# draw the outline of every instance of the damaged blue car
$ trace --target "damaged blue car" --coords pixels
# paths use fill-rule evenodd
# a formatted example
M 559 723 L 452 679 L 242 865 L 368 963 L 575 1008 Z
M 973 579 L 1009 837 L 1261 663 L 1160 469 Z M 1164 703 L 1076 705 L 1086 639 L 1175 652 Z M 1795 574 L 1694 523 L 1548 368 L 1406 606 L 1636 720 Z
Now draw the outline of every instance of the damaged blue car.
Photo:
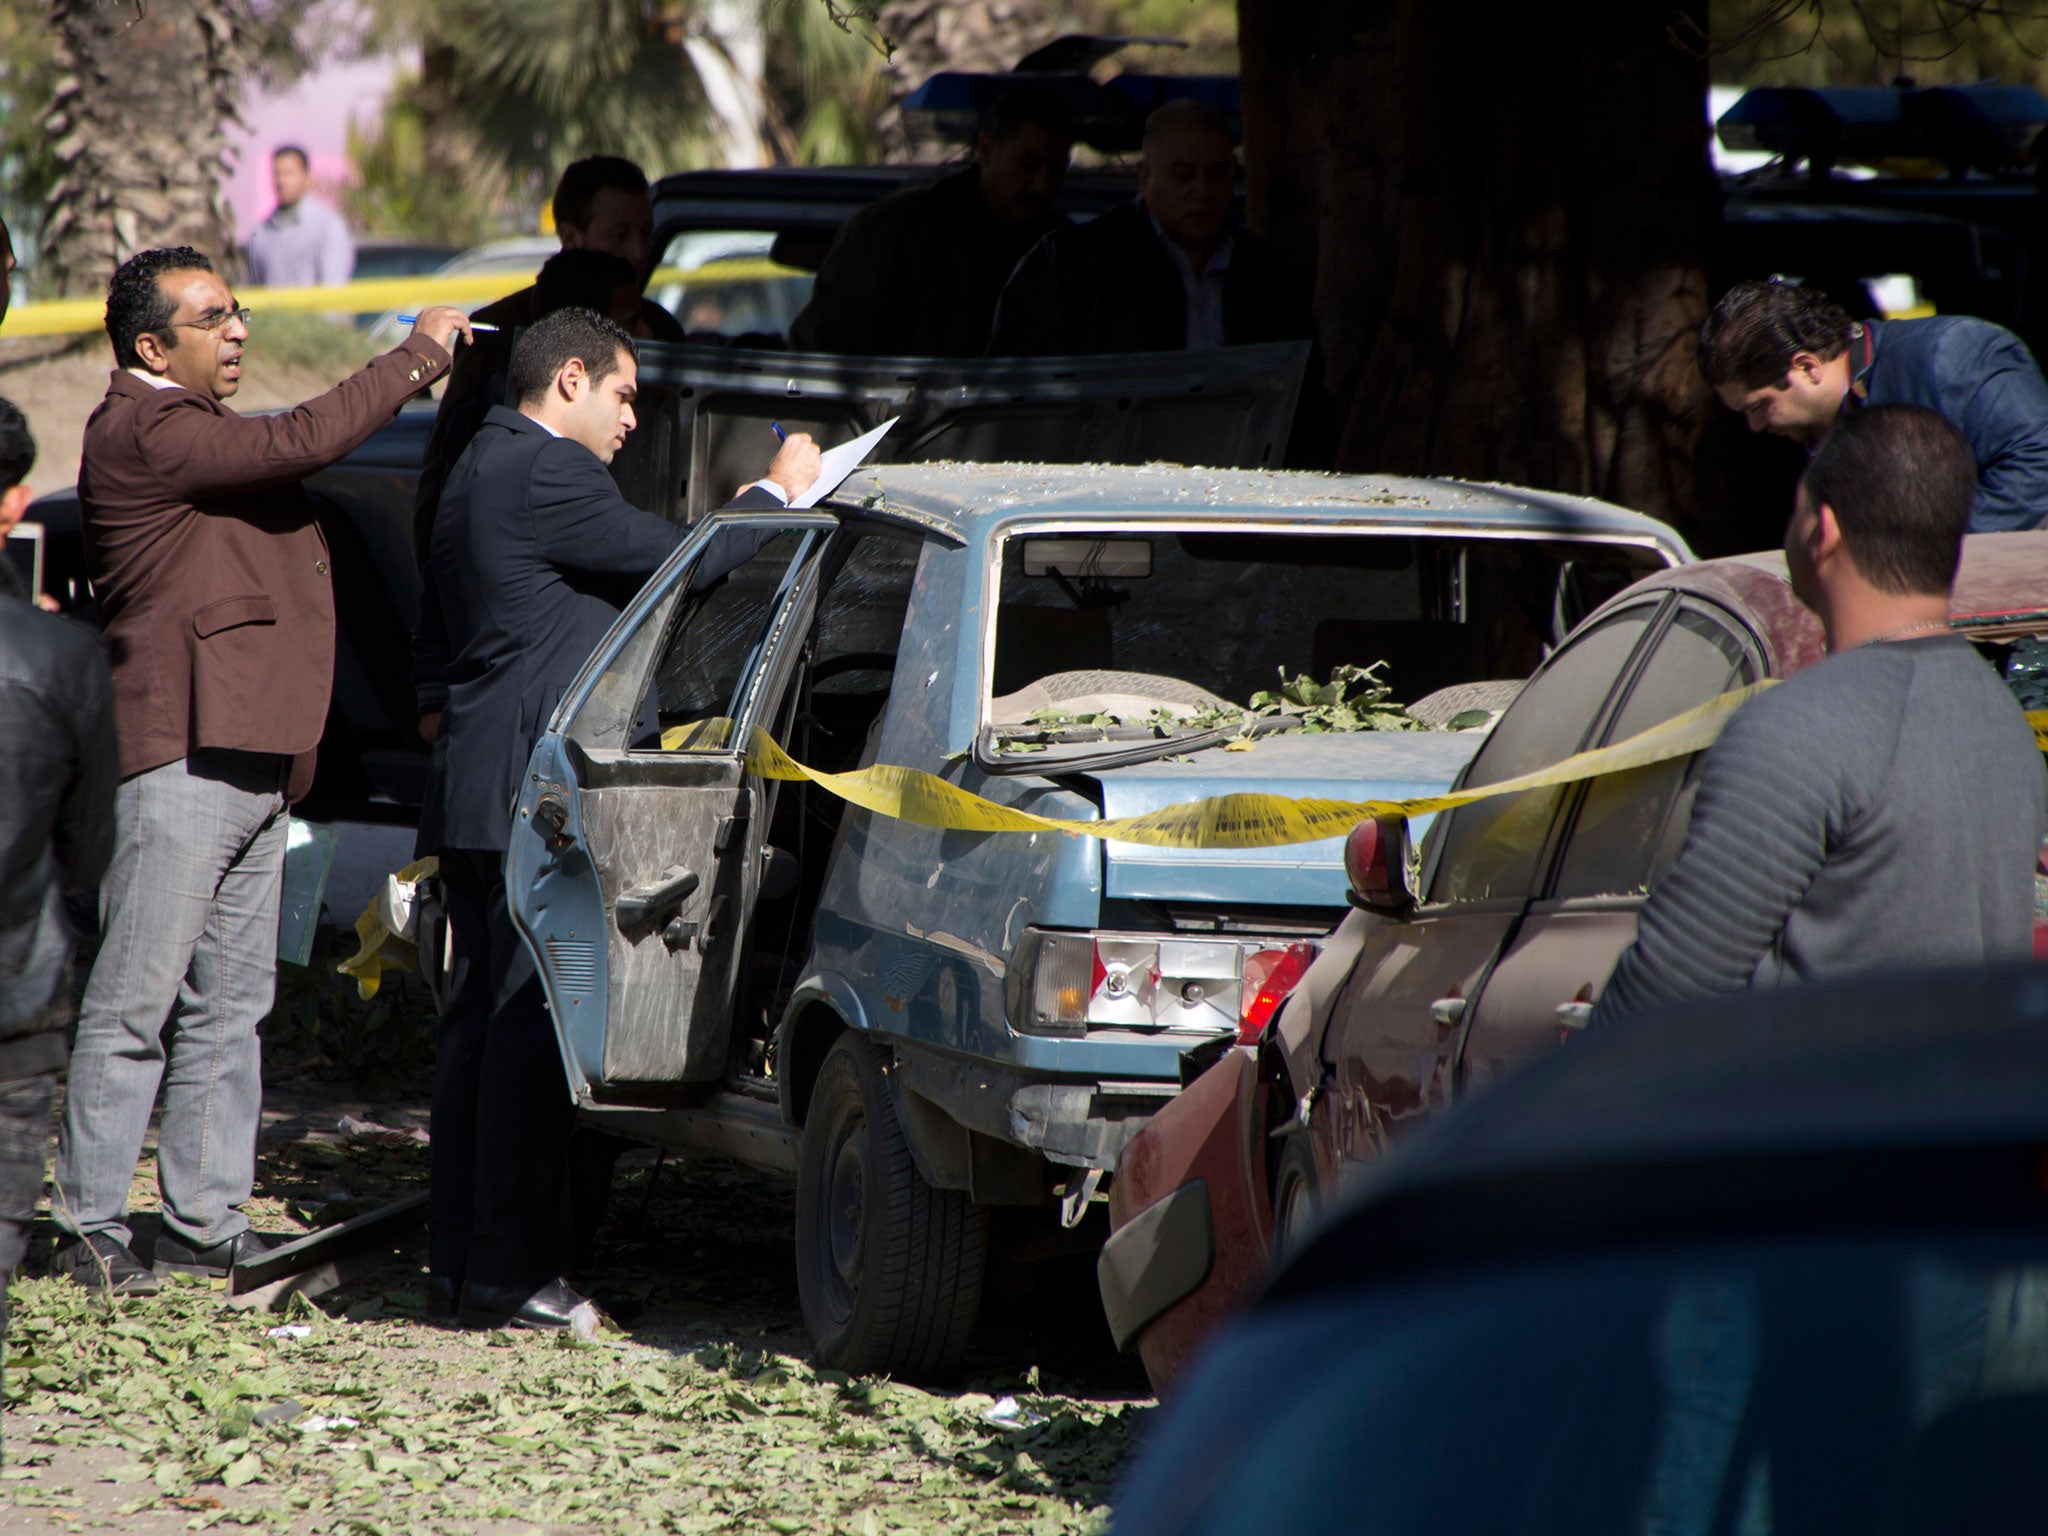
M 1439 481 L 1148 467 L 922 464 L 863 470 L 817 510 L 708 517 L 632 604 L 554 709 L 517 808 L 507 873 L 515 916 L 539 963 L 573 1092 L 591 1123 L 662 1147 L 727 1155 L 798 1179 L 796 1248 L 803 1315 L 820 1363 L 848 1372 L 939 1378 L 959 1363 L 977 1318 L 997 1208 L 1072 1244 L 1099 1230 L 1104 1181 L 1128 1140 L 1209 1056 L 1262 1026 L 1346 909 L 1340 842 L 1226 851 L 986 829 L 967 813 L 940 827 L 852 806 L 827 783 L 763 778 L 746 752 L 756 730 L 822 775 L 885 763 L 934 774 L 985 803 L 1078 823 L 1130 815 L 1235 791 L 1350 799 L 1423 795 L 1447 787 L 1526 675 L 1584 614 L 1640 576 L 1690 558 L 1678 535 L 1657 521 L 1582 498 Z M 703 592 L 687 579 L 709 541 L 736 524 L 770 533 L 754 558 Z

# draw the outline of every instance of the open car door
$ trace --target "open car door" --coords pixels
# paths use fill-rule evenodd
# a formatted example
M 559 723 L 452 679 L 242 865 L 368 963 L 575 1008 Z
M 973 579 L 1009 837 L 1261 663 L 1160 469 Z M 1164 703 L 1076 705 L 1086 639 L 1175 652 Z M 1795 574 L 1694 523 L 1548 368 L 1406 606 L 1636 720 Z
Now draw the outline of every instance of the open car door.
M 511 915 L 536 958 L 577 1102 L 642 1100 L 651 1086 L 714 1081 L 725 1073 L 743 937 L 761 885 L 767 808 L 744 766 L 748 734 L 795 664 L 817 556 L 838 523 L 829 513 L 779 511 L 720 515 L 702 525 L 634 600 L 563 697 L 535 750 L 514 819 L 506 867 Z
M 638 345 L 638 426 L 611 466 L 625 496 L 639 506 L 676 521 L 696 521 L 757 476 L 775 443 L 772 426 L 811 433 L 824 447 L 848 440 L 894 417 L 899 422 L 870 457 L 873 463 L 949 461 L 1131 464 L 1158 461 L 1214 467 L 1277 467 L 1282 464 L 1309 354 L 1308 342 L 1121 356 L 945 360 L 770 352 L 644 342 Z

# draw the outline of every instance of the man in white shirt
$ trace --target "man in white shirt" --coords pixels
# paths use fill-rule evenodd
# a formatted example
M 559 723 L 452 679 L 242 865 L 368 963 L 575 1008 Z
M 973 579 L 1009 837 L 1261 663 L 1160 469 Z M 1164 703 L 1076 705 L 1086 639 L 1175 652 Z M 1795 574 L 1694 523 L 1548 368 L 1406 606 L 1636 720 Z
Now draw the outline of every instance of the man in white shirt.
M 310 178 L 306 151 L 290 144 L 275 150 L 272 165 L 277 207 L 252 233 L 246 255 L 252 282 L 265 287 L 331 286 L 348 283 L 353 272 L 354 254 L 351 236 L 341 215 L 309 194 Z
M 1313 326 L 1302 290 L 1268 246 L 1230 221 L 1237 169 L 1230 125 L 1214 108 L 1184 97 L 1157 108 L 1146 121 L 1135 198 L 1088 222 L 1051 232 L 1019 263 L 1001 296 L 988 350 L 991 355 L 1065 355 L 1193 350 L 1311 338 Z

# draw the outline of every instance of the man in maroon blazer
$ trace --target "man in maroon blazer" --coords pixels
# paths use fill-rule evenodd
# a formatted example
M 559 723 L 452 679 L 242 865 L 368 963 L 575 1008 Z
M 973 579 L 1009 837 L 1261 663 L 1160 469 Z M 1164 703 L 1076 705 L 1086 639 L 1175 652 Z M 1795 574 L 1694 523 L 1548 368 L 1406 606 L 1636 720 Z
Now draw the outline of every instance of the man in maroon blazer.
M 165 1095 L 157 1166 L 164 1211 L 156 1268 L 217 1276 L 262 1249 L 239 1208 L 251 1195 L 261 1095 L 258 1024 L 272 1005 L 288 804 L 308 790 L 333 682 L 334 610 L 327 547 L 301 480 L 349 453 L 447 369 L 454 336 L 469 329 L 459 310 L 427 310 L 406 341 L 324 395 L 280 415 L 242 418 L 225 404 L 239 388 L 249 317 L 199 251 L 145 250 L 122 265 L 111 280 L 105 319 L 118 367 L 85 429 L 78 494 L 89 567 L 110 657 L 121 762 L 113 862 L 101 890 L 102 943 L 80 1010 L 56 1166 L 55 1219 L 71 1235 L 57 1253 L 58 1272 L 134 1295 L 156 1289 L 156 1277 L 132 1255 L 125 1200 L 160 1084 Z

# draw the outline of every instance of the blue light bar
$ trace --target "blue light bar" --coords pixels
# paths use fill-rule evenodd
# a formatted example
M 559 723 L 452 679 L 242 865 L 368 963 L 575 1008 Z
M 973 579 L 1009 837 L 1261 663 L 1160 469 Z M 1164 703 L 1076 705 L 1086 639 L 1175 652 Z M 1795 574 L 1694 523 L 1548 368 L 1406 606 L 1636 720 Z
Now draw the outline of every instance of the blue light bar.
M 1888 160 L 1937 160 L 1956 175 L 1971 169 L 1995 170 L 2023 163 L 2031 143 L 2048 118 L 2048 98 L 2033 87 L 1989 83 L 1965 87 L 1901 88 L 1762 88 L 1746 92 L 1715 124 L 1722 144 L 1732 150 L 1762 151 L 1826 167 L 1843 162 L 1872 165 Z

